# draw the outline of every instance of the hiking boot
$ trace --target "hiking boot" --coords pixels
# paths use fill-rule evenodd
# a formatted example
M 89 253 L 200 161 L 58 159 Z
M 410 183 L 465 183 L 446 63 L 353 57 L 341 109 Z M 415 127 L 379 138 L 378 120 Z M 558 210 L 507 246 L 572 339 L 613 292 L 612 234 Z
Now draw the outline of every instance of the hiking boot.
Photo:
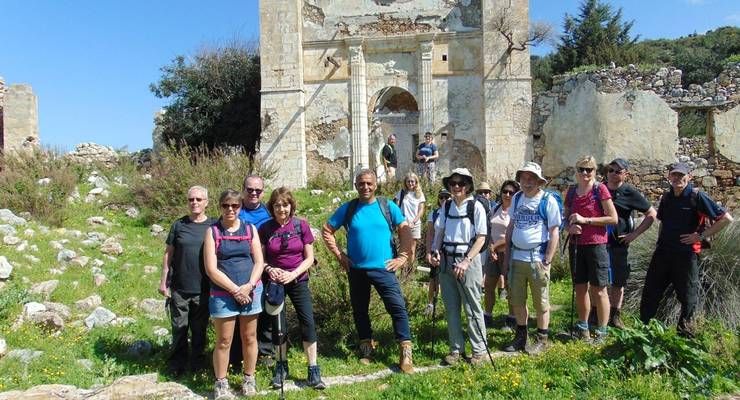
M 516 319 L 512 317 L 508 316 L 506 318 L 505 325 L 501 328 L 502 332 L 514 332 L 514 330 L 516 326 Z
M 473 354 L 469 360 L 468 360 L 471 365 L 477 366 L 485 362 L 487 358 L 487 357 L 486 353 L 483 353 L 479 354 Z
M 322 390 L 326 388 L 326 384 L 322 381 L 321 377 L 320 368 L 317 364 L 313 366 L 308 366 L 308 377 L 306 382 L 307 386 L 311 387 L 318 390 Z
M 400 358 L 399 365 L 400 368 L 403 373 L 409 374 L 413 373 L 412 349 L 412 345 L 411 341 L 407 340 L 406 341 L 402 341 L 399 345 Z
M 243 375 L 242 392 L 242 396 L 248 397 L 255 396 L 257 393 L 255 375 Z
M 365 339 L 360 342 L 359 350 L 360 360 L 359 360 L 361 364 L 366 365 L 370 364 L 372 361 L 373 354 L 376 347 L 376 342 L 371 339 Z
M 595 337 L 592 342 L 592 344 L 597 345 L 602 345 L 606 343 L 606 341 L 608 334 L 608 333 L 605 326 L 604 329 L 598 328 L 595 331 Z
M 277 361 L 274 371 L 272 382 L 272 387 L 275 389 L 279 389 L 288 375 L 288 361 Z
M 214 386 L 214 400 L 234 399 L 235 397 L 229 386 L 229 384 L 226 378 L 221 379 L 216 379 Z
M 484 324 L 487 329 L 493 328 L 494 326 L 494 321 L 492 315 L 488 314 L 484 314 Z
M 589 326 L 593 327 L 599 325 L 598 321 L 598 317 L 597 308 L 595 307 L 591 307 L 588 318 L 588 322 Z
M 608 325 L 615 328 L 622 329 L 625 327 L 623 322 L 621 319 L 621 310 L 613 307 L 610 310 L 610 316 Z
M 575 332 L 574 337 L 575 340 L 578 340 L 583 341 L 589 343 L 591 342 L 591 338 L 589 330 L 577 327 L 576 327 L 574 331 Z
M 443 358 L 443 359 L 441 364 L 451 366 L 456 364 L 460 362 L 461 358 L 461 356 L 459 352 L 452 352 Z
M 532 345 L 526 346 L 525 352 L 530 355 L 536 355 L 547 349 L 548 345 L 548 335 L 543 333 L 538 332 L 535 336 L 535 341 Z
M 507 352 L 512 352 L 521 351 L 525 349 L 527 341 L 527 331 L 526 326 L 521 327 L 517 326 L 515 335 L 513 340 L 507 344 L 503 348 L 502 346 L 502 351 Z

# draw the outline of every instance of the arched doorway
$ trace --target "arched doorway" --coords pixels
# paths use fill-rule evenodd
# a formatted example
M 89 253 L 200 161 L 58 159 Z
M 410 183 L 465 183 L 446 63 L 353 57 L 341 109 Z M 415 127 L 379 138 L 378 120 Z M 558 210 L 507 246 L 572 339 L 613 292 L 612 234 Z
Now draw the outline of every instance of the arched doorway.
M 376 168 L 383 163 L 380 157 L 380 152 L 388 136 L 393 133 L 397 136 L 396 147 L 398 158 L 398 176 L 412 169 L 414 150 L 419 140 L 418 131 L 419 111 L 417 101 L 410 92 L 400 87 L 386 87 L 375 93 L 368 103 L 369 107 L 368 117 L 369 121 L 369 160 L 371 168 Z

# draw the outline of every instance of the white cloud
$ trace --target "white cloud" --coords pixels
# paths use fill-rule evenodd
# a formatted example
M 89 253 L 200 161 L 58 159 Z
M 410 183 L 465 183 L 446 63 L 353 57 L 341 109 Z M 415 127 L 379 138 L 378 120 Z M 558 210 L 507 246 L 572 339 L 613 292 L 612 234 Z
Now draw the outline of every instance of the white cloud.
M 734 22 L 740 22 L 740 14 L 736 13 L 737 14 L 732 14 L 725 17 L 724 19 L 725 21 Z

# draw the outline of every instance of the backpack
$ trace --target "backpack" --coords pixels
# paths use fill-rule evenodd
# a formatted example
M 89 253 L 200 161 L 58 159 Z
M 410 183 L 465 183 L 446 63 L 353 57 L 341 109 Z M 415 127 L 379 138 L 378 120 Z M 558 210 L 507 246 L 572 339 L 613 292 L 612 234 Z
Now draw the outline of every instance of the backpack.
M 222 236 L 218 228 L 218 223 L 211 226 L 215 243 L 215 249 L 217 253 L 223 240 L 248 241 L 251 246 L 252 234 L 252 224 L 247 223 L 243 220 L 241 220 L 241 223 L 246 225 L 245 230 L 245 235 L 241 236 L 231 236 L 233 235 L 226 236 Z
M 445 219 L 457 219 L 468 218 L 473 228 L 475 227 L 474 216 L 475 204 L 477 202 L 482 204 L 485 210 L 486 226 L 486 232 L 484 244 L 481 250 L 481 252 L 487 249 L 491 241 L 491 209 L 489 200 L 482 196 L 477 194 L 473 196 L 475 201 L 468 201 L 466 207 L 466 215 L 456 216 L 450 215 L 450 211 L 451 205 L 454 200 L 450 199 L 445 204 Z M 472 246 L 472 244 L 475 240 L 475 234 L 469 243 L 445 242 L 443 243 L 447 245 L 465 245 Z
M 278 237 L 282 238 L 284 237 L 289 238 L 292 236 L 298 236 L 301 240 L 303 242 L 301 223 L 298 218 L 292 217 L 291 220 L 293 227 L 293 232 L 286 232 L 278 234 L 273 232 L 273 233 L 267 240 L 268 242 L 274 238 Z
M 551 197 L 555 199 L 561 215 L 561 219 L 559 227 L 561 231 L 563 230 L 566 222 L 563 211 L 563 200 L 558 192 L 545 189 L 542 189 L 544 193 L 537 206 L 537 213 L 543 221 L 545 227 L 548 232 L 547 225 L 548 218 L 547 211 L 547 203 L 549 198 Z M 513 214 L 518 207 L 518 204 L 523 194 L 521 190 L 514 195 L 512 206 Z M 546 249 L 549 241 L 545 241 L 530 249 L 520 249 L 518 250 L 532 251 L 538 248 L 542 248 Z M 513 241 L 508 244 L 513 248 Z
M 692 208 L 697 214 L 699 217 L 699 223 L 696 232 L 701 234 L 712 225 L 712 220 L 702 213 L 698 211 L 698 200 L 699 189 L 692 186 L 692 190 L 690 194 L 690 204 Z M 701 249 L 707 249 L 711 248 L 711 242 L 709 238 L 705 237 L 701 243 Z M 661 197 L 659 205 L 659 209 L 663 205 L 666 200 L 666 196 L 670 193 L 671 189 L 668 189 Z
M 391 232 L 391 239 L 390 243 L 394 259 L 398 256 L 398 252 L 395 239 L 393 234 L 397 225 L 393 223 L 387 198 L 383 196 L 377 196 L 376 199 L 378 204 Z M 349 231 L 349 226 L 359 203 L 359 199 L 356 198 L 350 201 L 342 224 L 343 225 L 348 235 Z
M 601 183 L 599 182 L 595 181 L 592 187 L 592 195 L 603 215 L 606 215 L 602 205 L 599 190 Z M 573 184 L 569 189 L 566 195 L 566 201 L 568 205 L 568 209 L 571 214 L 572 212 L 572 208 L 576 193 L 577 186 Z

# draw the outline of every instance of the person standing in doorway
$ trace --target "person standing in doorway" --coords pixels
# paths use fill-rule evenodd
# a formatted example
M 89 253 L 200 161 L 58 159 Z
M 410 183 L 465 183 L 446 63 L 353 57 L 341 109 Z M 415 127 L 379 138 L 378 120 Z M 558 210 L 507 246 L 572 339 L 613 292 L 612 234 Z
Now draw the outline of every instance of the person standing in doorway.
M 439 156 L 437 145 L 433 141 L 433 136 L 432 132 L 426 132 L 424 136 L 425 141 L 418 146 L 416 154 L 416 160 L 418 164 L 418 175 L 421 177 L 425 177 L 431 182 L 435 182 L 436 176 L 436 172 L 435 168 L 436 162 Z
M 385 169 L 386 181 L 390 182 L 396 180 L 397 158 L 397 154 L 395 146 L 396 140 L 396 134 L 390 134 L 387 139 L 387 142 L 381 150 L 383 164 Z

